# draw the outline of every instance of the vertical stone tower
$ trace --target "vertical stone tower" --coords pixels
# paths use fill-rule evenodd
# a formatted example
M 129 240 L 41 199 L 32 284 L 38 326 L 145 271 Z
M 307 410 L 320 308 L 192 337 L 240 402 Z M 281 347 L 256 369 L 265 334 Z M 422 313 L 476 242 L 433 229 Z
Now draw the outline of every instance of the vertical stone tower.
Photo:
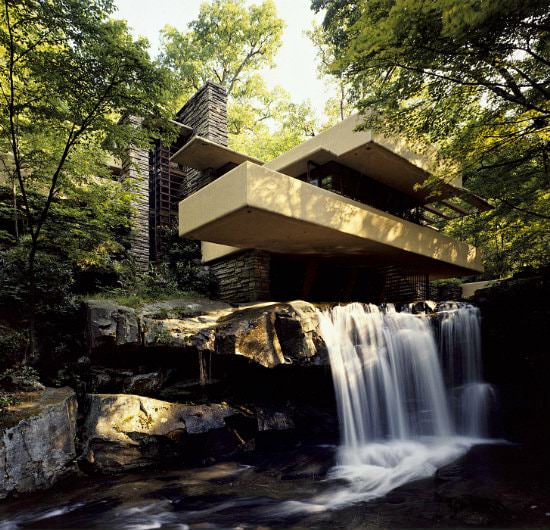
M 195 135 L 205 138 L 223 146 L 227 146 L 228 135 L 227 128 L 227 94 L 224 88 L 211 82 L 207 82 L 177 113 L 176 120 L 192 128 Z M 186 172 L 185 196 L 197 191 L 215 179 L 216 175 L 211 170 L 200 171 L 189 168 Z
M 131 147 L 122 163 L 121 174 L 121 179 L 130 179 L 135 180 L 136 192 L 133 204 L 134 213 L 130 252 L 134 259 L 136 267 L 140 272 L 144 272 L 148 270 L 149 264 L 150 243 L 149 238 L 149 152 L 147 149 Z M 133 126 L 141 127 L 141 120 L 135 116 L 128 119 Z
M 177 218 L 178 202 L 206 186 L 231 168 L 200 170 L 182 166 L 170 159 L 173 153 L 193 137 L 199 137 L 227 148 L 228 140 L 227 107 L 227 94 L 224 87 L 208 81 L 180 110 L 175 117 L 175 121 L 184 126 L 180 136 L 173 146 L 167 146 L 158 141 L 150 149 L 130 148 L 122 169 L 122 177 L 135 179 L 138 192 L 133 205 L 135 209 L 131 250 L 138 270 L 147 271 L 150 261 L 161 259 L 164 251 L 163 230 Z M 262 251 L 243 249 L 208 263 L 219 282 L 221 299 L 234 302 L 244 302 L 268 299 L 270 294 L 269 284 L 270 254 Z M 140 119 L 130 118 L 138 127 Z
M 225 300 L 235 302 L 244 302 L 261 300 L 269 298 L 269 270 L 270 258 L 268 253 L 254 250 L 244 250 L 216 260 L 209 264 L 219 283 L 220 297 Z M 207 82 L 182 108 L 178 113 L 176 119 L 183 124 L 193 128 L 194 134 L 223 146 L 227 146 L 227 95 L 224 88 L 211 82 Z M 185 192 L 186 196 L 191 195 L 222 175 L 221 171 L 187 169 Z

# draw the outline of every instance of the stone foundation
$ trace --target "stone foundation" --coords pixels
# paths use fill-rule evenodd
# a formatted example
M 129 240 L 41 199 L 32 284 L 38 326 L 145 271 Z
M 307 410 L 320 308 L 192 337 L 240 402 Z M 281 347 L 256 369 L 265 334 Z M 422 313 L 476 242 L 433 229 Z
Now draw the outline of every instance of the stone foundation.
M 209 266 L 219 282 L 219 299 L 235 303 L 244 302 L 250 302 L 266 300 L 270 299 L 270 255 L 266 252 L 254 250 L 250 250 L 217 261 Z

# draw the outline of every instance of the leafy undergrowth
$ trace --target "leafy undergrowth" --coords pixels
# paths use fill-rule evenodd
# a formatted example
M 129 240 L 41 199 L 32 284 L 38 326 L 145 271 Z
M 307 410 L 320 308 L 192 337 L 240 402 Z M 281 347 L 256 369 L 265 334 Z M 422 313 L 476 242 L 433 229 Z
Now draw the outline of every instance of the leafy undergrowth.
M 18 398 L 16 394 L 0 392 L 0 412 L 4 412 L 5 409 L 11 406 L 16 404 L 18 402 Z
M 90 294 L 82 298 L 84 299 L 105 300 L 109 300 L 121 305 L 129 307 L 134 309 L 138 309 L 146 304 L 179 299 L 189 299 L 204 298 L 204 296 L 193 292 L 176 291 L 168 292 L 132 292 L 122 289 L 115 289 L 113 290 Z
M 0 427 L 8 426 L 15 423 L 29 412 L 29 408 L 26 404 L 33 401 L 40 392 L 44 389 L 39 380 L 39 374 L 35 369 L 29 366 L 21 365 L 16 365 L 3 371 L 0 375 Z

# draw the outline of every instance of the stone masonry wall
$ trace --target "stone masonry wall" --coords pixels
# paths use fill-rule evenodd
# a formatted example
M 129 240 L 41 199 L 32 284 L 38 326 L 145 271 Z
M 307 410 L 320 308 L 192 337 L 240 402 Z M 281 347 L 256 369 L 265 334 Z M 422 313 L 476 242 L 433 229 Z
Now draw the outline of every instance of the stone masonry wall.
M 270 255 L 266 252 L 254 250 L 249 250 L 236 255 L 221 259 L 212 264 L 211 268 L 219 282 L 219 296 L 221 300 L 232 302 L 250 302 L 270 299 Z
M 134 257 L 137 269 L 141 271 L 147 271 L 149 264 L 149 153 L 148 149 L 138 148 L 130 148 L 122 165 L 122 179 L 135 179 L 136 189 L 136 194 L 132 205 L 134 209 L 133 230 L 130 240 L 131 244 L 130 253 Z M 129 120 L 137 126 L 140 126 L 140 119 L 133 117 Z
M 193 128 L 196 134 L 226 147 L 228 136 L 227 129 L 227 94 L 224 88 L 211 82 L 207 82 L 180 110 L 177 115 L 177 120 Z M 189 169 L 187 175 L 186 195 L 188 195 L 197 191 L 212 181 L 216 177 L 211 172 Z
M 268 299 L 270 294 L 269 275 L 269 268 L 270 258 L 268 253 L 251 250 L 219 260 L 210 266 L 219 283 L 221 300 L 232 302 L 246 302 Z M 228 135 L 227 130 L 227 94 L 224 88 L 209 81 L 184 105 L 177 115 L 177 120 L 193 128 L 196 134 L 222 145 L 227 146 Z M 194 193 L 214 180 L 217 176 L 212 172 L 189 169 L 186 176 L 186 196 Z

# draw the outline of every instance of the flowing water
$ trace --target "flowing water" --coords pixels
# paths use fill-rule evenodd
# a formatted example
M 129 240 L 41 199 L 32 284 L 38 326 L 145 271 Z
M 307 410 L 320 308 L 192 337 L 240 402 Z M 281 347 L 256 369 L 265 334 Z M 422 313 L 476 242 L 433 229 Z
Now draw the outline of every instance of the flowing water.
M 536 486 L 526 473 L 530 465 L 539 474 L 540 462 L 524 465 L 525 454 L 510 446 L 488 445 L 488 417 L 494 404 L 494 391 L 482 379 L 479 310 L 469 305 L 451 305 L 432 316 L 398 312 L 390 305 L 381 308 L 356 303 L 319 312 L 320 330 L 328 349 L 341 430 L 339 447 L 297 445 L 291 450 L 260 452 L 206 467 L 112 477 L 87 477 L 42 494 L 8 503 L 3 514 L 0 507 L 0 529 L 39 528 L 95 528 L 132 529 L 163 528 L 290 528 L 372 528 L 471 524 L 489 521 L 498 526 L 511 525 L 519 517 L 539 523 L 550 516 L 546 490 Z M 501 505 L 496 498 L 506 498 L 513 508 Z M 518 463 L 512 472 L 499 472 Z M 486 463 L 496 458 L 498 462 L 492 467 Z
M 347 486 L 310 502 L 317 506 L 330 508 L 378 497 L 405 483 L 433 475 L 437 469 L 464 454 L 473 444 L 486 442 L 488 413 L 493 394 L 491 387 L 482 381 L 481 359 L 480 317 L 478 308 L 462 304 L 453 306 L 432 318 L 403 312 L 398 313 L 391 304 L 382 309 L 376 306 L 354 303 L 319 313 L 321 334 L 327 345 L 337 401 L 341 435 L 336 465 L 329 474 L 333 478 L 346 480 Z M 439 349 L 436 339 L 439 335 Z
M 490 408 L 495 404 L 495 395 L 493 387 L 482 380 L 481 338 L 480 325 L 480 312 L 478 308 L 470 305 L 461 305 L 457 307 L 441 311 L 438 320 L 439 341 L 444 371 L 448 386 L 451 391 L 451 404 L 458 431 L 470 436 L 479 437 L 489 436 L 489 429 L 488 423 Z

